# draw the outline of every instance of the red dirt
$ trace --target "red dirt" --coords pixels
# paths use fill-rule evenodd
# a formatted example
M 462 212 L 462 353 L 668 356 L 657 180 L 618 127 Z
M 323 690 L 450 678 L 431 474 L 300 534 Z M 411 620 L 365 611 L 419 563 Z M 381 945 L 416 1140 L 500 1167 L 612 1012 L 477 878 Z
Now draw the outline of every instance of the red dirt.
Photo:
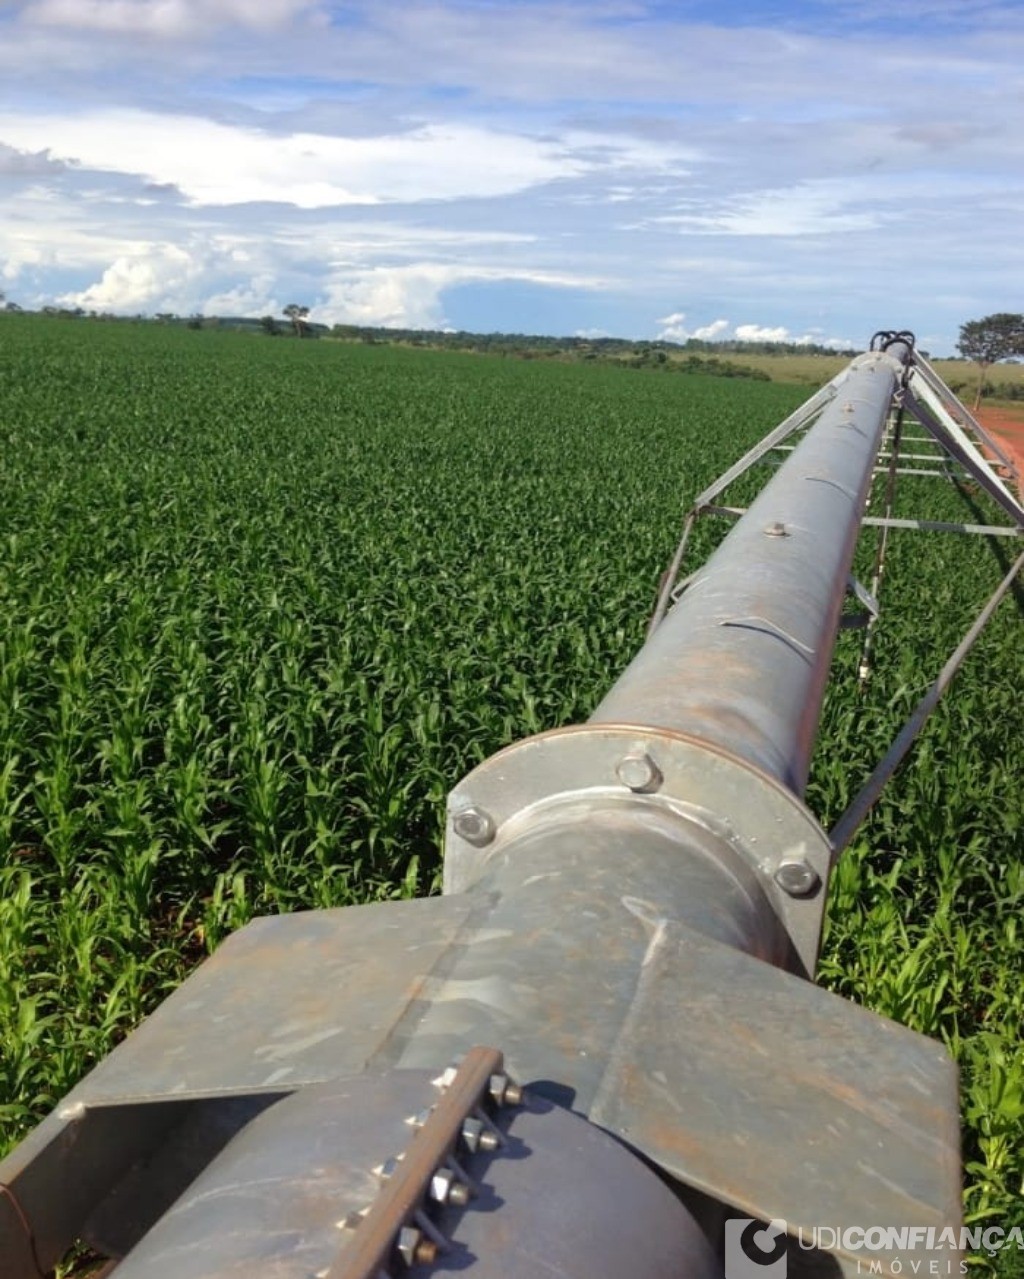
M 985 430 L 997 438 L 1016 464 L 1019 489 L 1024 493 L 1024 408 L 987 407 L 983 406 L 974 412 L 977 419 Z

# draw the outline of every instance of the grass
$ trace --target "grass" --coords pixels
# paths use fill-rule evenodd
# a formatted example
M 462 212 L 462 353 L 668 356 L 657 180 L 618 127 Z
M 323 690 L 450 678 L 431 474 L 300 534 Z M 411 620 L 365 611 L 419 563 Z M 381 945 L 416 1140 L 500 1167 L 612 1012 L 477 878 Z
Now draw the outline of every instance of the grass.
M 15 317 L 0 320 L 0 431 L 4 436 L 0 569 L 0 1147 L 7 1148 L 226 935 L 256 914 L 410 895 L 437 886 L 445 792 L 474 764 L 523 734 L 585 719 L 637 647 L 686 502 L 804 396 L 797 387 L 328 343 L 275 342 L 212 332 Z M 947 1043 L 963 1069 L 967 1216 L 1008 1225 L 1022 1219 L 1022 830 L 1019 611 L 1008 601 L 835 876 L 821 976 L 826 985 Z M 920 534 L 893 541 L 873 678 L 864 693 L 856 685 L 857 636 L 841 637 L 807 801 L 827 826 L 841 811 L 1000 575 L 988 544 Z M 899 513 L 963 518 L 964 499 L 909 479 Z
M 764 372 L 775 382 L 791 383 L 817 388 L 839 372 L 848 362 L 848 357 L 816 354 L 779 354 L 763 355 L 729 352 L 727 358 L 732 362 Z M 986 385 L 992 388 L 986 395 L 986 399 L 1017 398 L 1024 394 L 1024 363 L 1004 362 L 991 367 L 986 371 Z M 961 397 L 972 403 L 977 380 L 977 367 L 964 360 L 936 359 L 931 362 L 942 379 Z

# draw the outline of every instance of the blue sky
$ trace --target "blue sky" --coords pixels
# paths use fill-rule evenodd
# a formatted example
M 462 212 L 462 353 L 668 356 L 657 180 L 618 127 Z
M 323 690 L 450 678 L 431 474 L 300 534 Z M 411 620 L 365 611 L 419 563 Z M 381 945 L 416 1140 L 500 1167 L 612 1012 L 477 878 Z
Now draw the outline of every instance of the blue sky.
M 455 0 L 331 4 L 313 0 L 0 0 L 0 290 L 27 307 L 56 302 L 115 312 L 278 313 L 290 300 L 306 304 L 320 321 L 638 337 L 765 336 L 863 345 L 877 327 L 911 327 L 934 353 L 950 353 L 963 320 L 1024 306 L 1024 12 L 1021 0 L 681 0 L 677 3 Z

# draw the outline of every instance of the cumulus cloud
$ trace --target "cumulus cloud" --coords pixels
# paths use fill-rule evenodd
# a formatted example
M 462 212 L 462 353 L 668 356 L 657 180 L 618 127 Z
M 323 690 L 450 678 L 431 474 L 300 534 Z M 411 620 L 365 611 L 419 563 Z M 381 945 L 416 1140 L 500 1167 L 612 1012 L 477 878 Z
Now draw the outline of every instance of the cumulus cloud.
M 795 345 L 815 345 L 831 347 L 835 349 L 849 349 L 859 345 L 843 338 L 827 337 L 819 330 L 797 333 L 782 325 L 766 326 L 750 323 L 735 326 L 734 335 L 737 341 L 785 343 Z
M 544 271 L 428 262 L 401 266 L 376 266 L 368 269 L 336 270 L 332 275 L 324 298 L 317 303 L 317 316 L 329 323 L 345 323 L 387 327 L 443 329 L 450 326 L 444 311 L 443 291 L 457 285 L 469 283 L 515 281 L 555 288 L 567 287 L 599 290 L 606 283 L 599 278 Z
M 175 302 L 181 296 L 184 289 L 200 275 L 202 266 L 192 255 L 172 244 L 147 246 L 143 253 L 119 257 L 104 271 L 101 280 L 81 291 L 67 293 L 58 300 L 64 304 L 80 306 L 84 308 L 120 311 L 176 309 Z
M 820 330 L 812 330 L 802 334 L 794 333 L 784 325 L 761 325 L 753 323 L 742 323 L 734 326 L 728 319 L 717 319 L 709 323 L 692 328 L 686 324 L 686 315 L 682 312 L 674 312 L 656 321 L 660 328 L 656 335 L 658 340 L 682 343 L 690 339 L 705 341 L 728 340 L 743 342 L 770 342 L 803 345 L 815 345 L 828 346 L 838 349 L 847 349 L 855 345 L 844 339 L 824 337 Z
M 755 324 L 741 324 L 736 327 L 735 334 L 736 340 L 745 341 L 784 342 L 796 340 L 791 337 L 788 329 L 783 326 L 762 326 Z
M 682 312 L 674 312 L 656 321 L 660 328 L 656 336 L 658 340 L 683 343 L 690 339 L 710 341 L 724 335 L 730 327 L 730 321 L 723 319 L 718 319 L 708 324 L 692 329 L 686 325 L 686 314 Z
M 1018 91 L 1024 28 L 1013 4 L 940 2 L 957 19 L 907 27 L 883 3 L 850 1 L 791 5 L 783 27 L 764 25 L 763 6 L 697 23 L 689 6 L 496 0 L 350 0 L 21 0 L 0 2 L 0 77 L 8 91 L 0 122 L 0 273 L 17 281 L 19 301 L 85 294 L 121 298 L 127 308 L 258 310 L 282 300 L 333 301 L 339 318 L 516 328 L 525 312 L 537 329 L 648 333 L 655 315 L 666 338 L 726 338 L 735 328 L 715 316 L 750 315 L 740 328 L 824 341 L 821 335 L 896 325 L 947 336 L 931 349 L 949 349 L 964 318 L 1014 304 L 1005 287 L 1024 272 L 1024 134 L 1005 105 Z M 574 282 L 547 313 L 528 288 L 547 273 Z M 211 248 L 234 231 L 247 240 L 248 262 Z M 899 277 L 899 317 L 877 313 Z M 196 275 L 160 248 L 172 245 L 202 267 Z M 476 280 L 495 287 L 455 289 Z

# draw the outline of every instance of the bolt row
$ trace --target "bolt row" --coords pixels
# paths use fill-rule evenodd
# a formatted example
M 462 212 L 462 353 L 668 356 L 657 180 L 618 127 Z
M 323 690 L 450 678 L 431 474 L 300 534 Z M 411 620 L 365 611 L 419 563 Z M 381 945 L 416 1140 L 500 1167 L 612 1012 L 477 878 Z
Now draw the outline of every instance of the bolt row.
M 620 783 L 636 794 L 649 794 L 657 792 L 664 783 L 663 773 L 647 751 L 636 751 L 623 756 L 616 766 L 616 776 Z M 773 872 L 774 881 L 788 896 L 805 897 L 815 892 L 821 882 L 818 872 L 806 858 L 785 858 Z M 496 825 L 491 815 L 477 806 L 468 806 L 455 813 L 452 820 L 455 833 L 465 841 L 477 847 L 486 847 L 496 837 Z M 774 536 L 789 536 L 783 524 L 774 524 L 765 529 L 766 534 Z
M 423 1192 L 425 1198 L 437 1204 L 464 1208 L 480 1190 L 456 1155 L 454 1148 L 460 1146 L 471 1156 L 478 1153 L 495 1153 L 505 1140 L 482 1106 L 486 1097 L 497 1107 L 520 1105 L 524 1091 L 503 1072 L 489 1074 L 478 1102 L 462 1120 L 451 1148 L 430 1174 Z M 399 1229 L 394 1241 L 394 1254 L 406 1267 L 432 1264 L 449 1243 L 421 1205 Z M 388 1183 L 398 1176 L 410 1151 L 406 1150 L 385 1160 L 372 1171 L 382 1183 Z M 443 1093 L 447 1092 L 458 1076 L 460 1062 L 448 1066 L 432 1083 Z M 405 1122 L 417 1132 L 427 1125 L 437 1108 L 435 1104 L 407 1118 Z M 373 1203 L 338 1224 L 354 1230 L 374 1209 Z M 392 1279 L 386 1268 L 361 1274 L 372 1274 L 372 1279 Z M 331 1271 L 325 1279 L 339 1279 L 345 1271 Z M 500 1054 L 493 1053 L 494 1060 L 500 1065 Z

